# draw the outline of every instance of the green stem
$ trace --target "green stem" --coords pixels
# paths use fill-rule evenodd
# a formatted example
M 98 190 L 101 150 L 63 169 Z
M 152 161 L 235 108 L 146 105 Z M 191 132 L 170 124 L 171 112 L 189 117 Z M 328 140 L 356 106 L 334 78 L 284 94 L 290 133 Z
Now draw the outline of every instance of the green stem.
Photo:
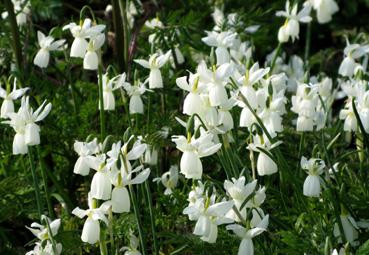
M 272 74 L 275 66 L 276 61 L 280 53 L 282 44 L 283 43 L 279 42 L 277 47 L 276 50 L 275 55 L 273 57 L 271 64 L 271 66 L 269 74 L 270 75 Z
M 124 56 L 123 54 L 125 66 L 127 74 L 128 76 L 128 66 L 129 56 L 128 52 L 129 40 L 129 32 L 127 16 L 126 9 L 126 1 L 124 0 L 120 0 L 119 6 L 120 6 L 121 17 L 123 22 L 123 33 L 124 41 L 123 50 Z
M 114 226 L 114 218 L 111 207 L 110 206 L 108 213 L 109 227 L 108 225 L 109 231 L 110 240 L 111 254 L 113 255 L 117 253 L 116 251 L 114 237 L 113 224 Z
M 103 141 L 105 137 L 105 122 L 104 103 L 103 95 L 102 72 L 102 67 L 100 63 L 98 66 L 98 74 L 99 96 L 99 101 L 100 119 L 100 124 L 101 140 Z
M 100 254 L 103 255 L 108 255 L 106 242 L 105 239 L 105 230 L 101 230 L 100 233 L 100 239 L 99 243 L 100 249 Z M 101 225 L 103 224 L 101 223 L 100 223 Z
M 40 220 L 41 219 L 42 211 L 42 204 L 40 192 L 39 188 L 39 184 L 38 179 L 34 166 L 34 162 L 32 152 L 32 147 L 29 146 L 28 149 L 28 154 L 31 171 L 33 179 L 35 192 L 36 198 L 37 208 L 39 216 Z
M 140 241 L 141 245 L 142 253 L 143 255 L 147 255 L 147 251 L 144 234 L 140 217 L 137 201 L 132 185 L 129 185 L 129 189 L 135 215 L 137 221 L 139 236 Z
M 58 254 L 57 252 L 56 243 L 53 236 L 49 222 L 47 218 L 45 216 L 43 219 L 46 224 L 48 231 L 49 238 L 52 244 L 52 249 L 54 254 Z
M 17 67 L 20 72 L 22 71 L 22 52 L 20 42 L 19 30 L 18 27 L 15 14 L 14 12 L 14 8 L 13 4 L 11 0 L 4 0 L 4 2 L 5 8 L 8 13 L 8 18 L 10 25 L 12 36 L 11 44 L 13 48 L 14 53 Z
M 153 210 L 152 202 L 152 198 L 150 189 L 148 181 L 145 181 L 145 187 L 147 195 L 149 207 L 150 220 L 152 233 L 153 238 L 154 252 L 155 255 L 159 255 L 159 252 L 157 242 L 155 227 L 155 218 Z
M 117 55 L 117 60 L 119 68 L 119 71 L 122 72 L 125 68 L 125 64 L 124 53 L 125 55 L 124 48 L 124 31 L 122 21 L 122 17 L 120 13 L 119 0 L 111 0 L 112 5 L 113 9 L 113 15 L 114 29 L 116 37 L 115 43 L 115 47 Z
M 305 52 L 304 56 L 305 64 L 306 65 L 305 68 L 307 68 L 308 64 L 308 60 L 310 51 L 311 39 L 311 22 L 307 24 L 306 37 L 305 48 Z
M 44 167 L 41 160 L 41 155 L 39 147 L 37 145 L 37 153 L 38 155 L 41 172 L 42 180 L 43 178 L 44 190 L 46 198 L 47 208 L 48 206 L 49 217 L 53 218 L 54 217 L 54 213 L 52 207 L 49 190 L 48 189 L 47 177 L 45 171 Z

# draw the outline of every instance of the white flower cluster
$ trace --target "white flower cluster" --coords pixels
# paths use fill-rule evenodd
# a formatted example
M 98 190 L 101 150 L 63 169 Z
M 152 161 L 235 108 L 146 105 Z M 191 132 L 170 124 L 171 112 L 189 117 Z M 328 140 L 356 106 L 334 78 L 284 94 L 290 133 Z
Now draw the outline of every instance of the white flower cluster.
M 72 213 L 81 218 L 87 217 L 82 233 L 82 241 L 93 244 L 99 241 L 100 235 L 100 221 L 108 223 L 106 215 L 110 210 L 114 213 L 130 212 L 131 203 L 128 188 L 131 185 L 143 183 L 150 175 L 150 168 L 145 168 L 141 164 L 133 169 L 132 164 L 144 155 L 147 145 L 131 136 L 122 146 L 120 141 L 112 145 L 111 150 L 105 153 L 103 151 L 103 145 L 98 143 L 96 138 L 89 142 L 83 142 L 75 141 L 74 148 L 79 157 L 74 167 L 74 173 L 87 176 L 92 168 L 96 171 L 92 179 L 89 195 L 89 209 L 83 210 L 78 207 L 74 209 Z M 96 206 L 96 199 L 104 201 L 98 209 Z
M 188 215 L 189 219 L 196 222 L 193 233 L 201 237 L 202 240 L 211 243 L 215 243 L 218 235 L 218 225 L 227 224 L 226 229 L 231 231 L 242 240 L 240 244 L 238 254 L 254 254 L 254 249 L 252 239 L 266 230 L 269 222 L 269 215 L 265 215 L 263 211 L 260 207 L 266 198 L 265 192 L 265 188 L 261 187 L 256 191 L 257 180 L 252 181 L 251 183 L 245 184 L 245 176 L 238 179 L 232 178 L 231 182 L 227 180 L 223 183 L 229 199 L 224 198 L 218 201 L 215 189 L 210 196 L 200 180 L 196 186 L 194 186 L 188 197 L 189 205 L 184 209 L 183 213 Z
M 60 227 L 61 221 L 60 219 L 55 219 L 57 220 L 52 221 L 48 218 L 42 214 L 41 220 L 44 221 L 44 225 L 34 222 L 31 225 L 31 227 L 27 227 L 38 240 L 35 244 L 35 246 L 33 250 L 26 253 L 26 255 L 57 255 L 61 254 L 62 250 L 62 244 L 55 241 L 54 238 L 57 234 Z
M 103 45 L 105 41 L 105 35 L 103 32 L 106 26 L 104 25 L 94 25 L 90 18 L 86 18 L 85 20 L 78 25 L 73 22 L 63 27 L 63 30 L 70 30 L 74 38 L 71 48 L 70 56 L 72 57 L 83 58 L 83 65 L 84 69 L 91 70 L 98 70 L 99 59 L 98 52 Z M 89 38 L 89 41 L 85 40 Z
M 40 144 L 40 127 L 36 123 L 43 120 L 49 113 L 52 107 L 51 103 L 46 104 L 46 99 L 35 112 L 30 105 L 28 96 L 23 96 L 21 100 L 21 105 L 16 113 L 14 111 L 14 107 L 13 100 L 18 98 L 23 95 L 29 88 L 16 89 L 16 79 L 14 82 L 13 92 L 9 93 L 0 87 L 0 97 L 4 98 L 3 104 L 1 110 L 1 117 L 8 119 L 1 123 L 7 124 L 13 128 L 16 133 L 13 140 L 13 154 L 15 155 L 28 153 L 28 146 L 32 146 Z

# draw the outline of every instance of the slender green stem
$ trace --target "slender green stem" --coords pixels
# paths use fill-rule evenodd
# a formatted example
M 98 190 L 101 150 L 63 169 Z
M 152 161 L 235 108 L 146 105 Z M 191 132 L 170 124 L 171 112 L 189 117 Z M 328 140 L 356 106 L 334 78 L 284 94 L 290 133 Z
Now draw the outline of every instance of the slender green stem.
M 111 0 L 112 5 L 113 9 L 113 17 L 115 36 L 116 34 L 115 43 L 116 55 L 120 73 L 121 72 L 123 72 L 125 68 L 124 47 L 124 31 L 122 21 L 122 16 L 120 12 L 119 0 Z
M 120 0 L 119 6 L 120 6 L 121 17 L 123 22 L 123 33 L 124 41 L 123 50 L 124 56 L 123 54 L 127 76 L 128 74 L 128 67 L 129 55 L 128 51 L 129 47 L 129 30 L 127 16 L 126 7 L 126 3 L 128 3 L 124 0 Z
M 100 239 L 99 243 L 100 249 L 100 254 L 103 255 L 108 255 L 107 247 L 105 237 L 106 237 L 105 230 L 101 229 L 100 234 Z M 100 223 L 101 225 L 103 224 L 101 223 Z
M 155 217 L 153 209 L 152 200 L 152 198 L 150 188 L 148 181 L 145 181 L 145 187 L 147 195 L 149 207 L 150 220 L 152 233 L 154 249 L 154 253 L 155 255 L 159 255 L 156 233 L 155 228 Z
M 134 191 L 132 185 L 129 185 L 129 189 L 135 215 L 137 221 L 139 236 L 140 241 L 141 245 L 142 253 L 143 255 L 147 255 L 147 250 L 146 245 L 142 223 L 140 217 L 139 210 L 136 197 L 134 193 Z
M 114 215 L 113 215 L 111 207 L 110 206 L 108 213 L 109 226 L 108 224 L 110 240 L 111 254 L 113 255 L 117 253 L 115 246 L 114 233 L 113 229 L 114 221 Z
M 51 202 L 50 195 L 48 188 L 47 177 L 45 171 L 45 169 L 42 163 L 41 159 L 41 155 L 40 150 L 38 145 L 37 148 L 37 153 L 38 155 L 41 172 L 41 175 L 43 180 L 45 196 L 46 196 L 46 201 L 49 214 L 49 217 L 53 218 L 54 216 L 54 214 Z
M 42 202 L 40 193 L 38 177 L 34 167 L 34 162 L 32 152 L 32 148 L 30 145 L 28 148 L 28 154 L 31 171 L 33 179 L 34 186 L 36 198 L 37 208 L 39 216 L 40 220 L 41 219 L 42 211 Z
M 3 3 L 4 1 L 5 8 L 8 13 L 8 18 L 10 25 L 12 36 L 11 44 L 13 48 L 14 53 L 17 67 L 20 72 L 21 72 L 23 68 L 22 63 L 22 52 L 20 42 L 19 30 L 18 27 L 15 14 L 14 12 L 14 8 L 13 4 L 11 0 L 4 0 Z
M 281 48 L 282 44 L 283 43 L 279 42 L 272 60 L 271 65 L 271 66 L 269 74 L 270 75 L 272 74 L 275 66 L 276 61 L 281 51 Z
M 100 124 L 101 140 L 103 141 L 105 137 L 105 119 L 104 104 L 103 93 L 102 72 L 102 67 L 100 63 L 98 66 L 98 77 L 99 95 L 99 101 L 100 119 Z
M 305 52 L 304 54 L 305 66 L 306 64 L 305 69 L 308 65 L 308 60 L 310 51 L 311 39 L 311 22 L 307 24 L 306 36 L 305 47 Z
M 54 239 L 48 219 L 45 217 L 43 217 L 43 221 L 44 221 L 47 227 L 49 239 L 50 239 L 52 245 L 52 249 L 54 254 L 58 254 L 55 240 Z

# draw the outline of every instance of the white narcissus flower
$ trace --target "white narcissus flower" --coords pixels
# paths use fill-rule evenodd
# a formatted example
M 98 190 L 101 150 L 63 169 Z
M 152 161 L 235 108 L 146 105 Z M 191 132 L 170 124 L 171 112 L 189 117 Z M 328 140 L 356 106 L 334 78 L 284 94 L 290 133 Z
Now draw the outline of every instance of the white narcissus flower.
M 21 154 L 25 154 L 29 151 L 27 146 L 31 146 L 40 144 L 40 127 L 35 123 L 44 119 L 49 113 L 52 107 L 51 103 L 45 105 L 47 101 L 44 101 L 40 107 L 34 112 L 29 103 L 29 97 L 22 97 L 22 102 L 20 107 L 17 113 L 12 113 L 8 114 L 9 120 L 2 122 L 8 124 L 15 130 L 16 134 L 13 141 L 13 155 Z
M 250 150 L 254 151 L 259 152 L 259 154 L 257 160 L 257 171 L 260 176 L 269 175 L 276 173 L 278 171 L 278 167 L 275 161 L 267 154 L 265 153 L 267 152 L 272 153 L 269 151 L 282 143 L 283 142 L 279 141 L 273 144 L 270 144 L 270 142 L 265 142 L 267 143 L 261 144 L 256 143 L 254 144 L 250 143 L 247 148 Z M 258 148 L 262 148 L 264 150 L 262 150 Z
M 359 228 L 355 220 L 351 215 L 347 214 L 343 214 L 339 216 L 341 217 L 340 218 L 346 241 L 350 243 L 353 246 L 357 246 L 359 243 L 357 239 L 358 239 L 358 234 L 359 234 L 357 229 Z M 340 228 L 337 222 L 336 222 L 334 226 L 334 230 L 333 232 L 335 237 L 337 237 L 339 242 L 342 243 L 343 241 L 341 234 Z
M 169 171 L 164 173 L 161 177 L 162 178 L 156 178 L 152 181 L 161 182 L 165 188 L 164 195 L 169 195 L 173 193 L 173 189 L 177 186 L 178 178 L 178 166 L 176 165 L 172 165 L 174 166 L 171 166 Z
M 45 36 L 42 32 L 38 31 L 37 33 L 38 41 L 40 48 L 35 57 L 33 63 L 41 68 L 44 68 L 48 66 L 50 57 L 50 51 L 54 51 L 61 50 L 63 45 L 65 41 L 64 39 L 60 40 L 54 41 L 55 39 L 51 36 Z
M 355 60 L 359 59 L 365 55 L 369 52 L 369 45 L 352 44 L 347 40 L 346 39 L 346 44 L 347 44 L 344 50 L 344 58 L 340 65 L 338 72 L 341 75 L 345 77 L 353 77 L 355 70 L 361 65 L 355 62 Z
M 305 180 L 303 187 L 303 193 L 305 196 L 312 197 L 319 197 L 321 190 L 320 181 L 320 177 L 318 177 L 322 174 L 325 167 L 325 164 L 323 160 L 316 158 L 312 158 L 308 160 L 304 157 L 302 157 L 301 160 L 301 168 L 305 170 L 307 170 L 308 176 Z
M 13 89 L 11 92 L 4 89 L 3 89 L 0 84 L 0 97 L 4 99 L 4 100 L 1 106 L 1 112 L 0 117 L 3 118 L 8 118 L 7 114 L 15 112 L 14 111 L 14 105 L 13 100 L 15 100 L 19 98 L 24 95 L 29 88 L 23 88 L 17 89 L 16 86 L 17 81 L 15 78 L 13 84 Z
M 247 229 L 240 225 L 236 224 L 229 225 L 227 226 L 227 230 L 232 230 L 236 235 L 242 239 L 242 240 L 239 247 L 238 254 L 239 255 L 254 255 L 254 248 L 252 240 L 255 237 L 266 231 L 269 221 L 269 215 L 268 215 L 263 218 L 261 222 L 254 226 L 250 226 L 252 227 L 251 229 Z
M 31 8 L 31 2 L 27 0 L 12 0 L 13 5 L 14 9 L 14 14 L 16 14 L 16 21 L 18 26 L 24 26 L 27 22 L 27 18 L 31 12 L 30 6 Z M 5 19 L 8 17 L 8 12 L 3 12 L 1 15 L 2 18 Z
M 200 78 L 199 83 L 200 81 L 200 86 L 206 86 L 208 90 L 208 95 L 210 106 L 214 107 L 215 106 L 219 106 L 227 102 L 228 98 L 228 95 L 225 87 L 229 80 L 229 78 L 233 71 L 233 67 L 230 63 L 225 63 L 219 66 L 215 70 L 215 66 L 212 71 L 208 69 L 205 62 L 203 60 L 197 68 L 197 72 Z
M 91 197 L 97 199 L 107 200 L 111 198 L 112 186 L 111 182 L 110 181 L 110 177 L 109 168 L 106 163 L 106 155 L 104 154 L 99 154 L 101 155 L 91 156 L 89 157 L 89 161 L 88 163 L 90 168 L 91 168 L 97 171 L 95 173 L 91 182 L 91 190 L 90 188 Z
M 84 224 L 81 237 L 81 240 L 90 244 L 96 244 L 100 239 L 100 225 L 99 221 L 103 221 L 108 226 L 108 220 L 105 215 L 106 213 L 106 206 L 104 205 L 100 206 L 100 208 L 96 208 L 95 203 L 89 192 L 88 199 L 88 203 L 89 209 L 85 210 L 81 209 L 78 207 L 73 210 L 71 213 L 82 219 L 87 216 L 87 218 Z
M 121 173 L 123 177 L 126 173 L 130 173 L 132 171 L 132 167 L 130 161 L 136 160 L 143 156 L 147 148 L 147 144 L 141 143 L 141 141 L 137 140 L 132 146 L 131 150 L 128 151 L 128 146 L 130 142 L 134 137 L 135 136 L 131 136 L 128 140 L 129 141 L 125 142 L 121 148 L 121 153 L 123 157 L 121 164 Z
M 217 65 L 221 65 L 230 62 L 230 55 L 228 49 L 228 48 L 232 47 L 233 44 L 238 34 L 230 31 L 221 32 L 219 33 L 215 31 L 206 31 L 207 35 L 206 37 L 202 38 L 202 41 L 206 44 L 212 47 L 216 47 L 215 51 L 217 60 Z
M 150 29 L 161 28 L 164 26 L 162 22 L 160 21 L 158 17 L 154 18 L 150 20 L 148 20 L 145 22 L 145 26 Z
M 147 89 L 146 88 L 145 84 L 146 86 L 147 81 L 143 83 L 139 82 L 138 80 L 137 85 L 132 85 L 126 82 L 124 86 L 123 86 L 125 90 L 130 98 L 129 105 L 129 110 L 130 114 L 144 114 L 144 105 L 141 96 L 147 91 L 151 91 Z
M 75 163 L 73 172 L 76 174 L 81 174 L 79 175 L 85 176 L 89 174 L 90 170 L 90 166 L 89 161 L 91 160 L 91 156 L 98 151 L 97 139 L 96 138 L 92 141 L 87 143 L 88 142 L 82 142 L 76 141 L 74 144 L 74 148 L 75 152 L 79 155 L 79 157 Z
M 200 115 L 203 107 L 203 105 L 202 107 L 203 102 L 200 95 L 204 90 L 206 88 L 203 86 L 199 86 L 199 76 L 195 74 L 190 74 L 188 82 L 186 76 L 177 78 L 176 81 L 177 86 L 184 90 L 189 92 L 185 98 L 184 100 L 183 107 L 183 113 L 191 116 L 192 115 L 196 113 Z
M 150 72 L 148 80 L 149 80 L 149 88 L 152 89 L 159 88 L 163 88 L 163 83 L 162 76 L 160 70 L 169 59 L 171 55 L 171 51 L 169 51 L 163 55 L 159 55 L 156 53 L 150 56 L 149 61 L 141 59 L 135 59 L 134 61 L 145 68 L 150 69 Z
M 105 29 L 105 25 L 101 25 L 91 26 L 92 21 L 90 19 L 86 19 L 79 25 L 73 22 L 63 27 L 63 30 L 69 29 L 71 32 L 74 38 L 75 38 L 72 44 L 71 49 L 70 55 L 71 57 L 75 57 L 84 58 L 89 44 L 86 39 L 95 37 L 101 34 L 104 29 Z
M 214 193 L 211 197 L 207 197 L 198 199 L 194 204 L 190 205 L 183 210 L 183 214 L 191 215 L 195 215 L 197 216 L 193 219 L 197 221 L 193 233 L 196 235 L 201 236 L 201 240 L 210 243 L 215 243 L 217 238 L 218 232 L 218 225 L 229 223 L 233 222 L 233 220 L 225 217 L 229 210 L 233 207 L 234 203 L 233 201 L 224 201 L 216 203 L 216 197 Z
M 242 204 L 245 202 L 246 198 L 248 198 L 255 190 L 257 184 L 257 180 L 255 180 L 249 183 L 245 184 L 246 178 L 243 176 L 238 179 L 232 178 L 231 182 L 230 180 L 225 180 L 224 184 L 224 188 L 229 195 L 233 200 L 235 205 L 241 216 L 245 219 L 247 215 L 247 213 L 246 209 L 249 208 L 250 201 L 241 209 Z M 238 215 L 232 210 L 230 210 L 226 217 L 234 219 L 235 221 L 239 222 L 243 219 L 240 219 Z
M 221 147 L 222 143 L 214 143 L 213 140 L 214 137 L 213 134 L 205 133 L 200 136 L 201 137 L 196 138 L 193 136 L 188 139 L 183 136 L 172 136 L 172 140 L 176 145 L 177 149 L 183 152 L 180 163 L 180 169 L 181 173 L 185 175 L 186 178 L 193 179 L 201 179 L 203 169 L 202 164 L 200 158 L 204 157 L 209 156 L 217 152 Z
M 97 52 L 103 45 L 105 41 L 105 34 L 100 34 L 96 36 L 91 38 L 89 42 L 87 47 L 87 51 L 84 57 L 83 64 L 83 68 L 89 70 L 96 70 L 98 69 L 99 59 Z
M 338 12 L 339 8 L 337 4 L 334 0 L 308 0 L 303 4 L 306 5 L 312 5 L 312 6 L 315 11 L 316 9 L 318 22 L 322 24 L 330 22 L 332 19 L 332 15 Z
M 269 73 L 270 69 L 269 67 L 265 68 L 260 68 L 258 63 L 255 63 L 250 69 L 246 70 L 245 75 L 244 75 L 238 79 L 238 83 L 241 85 L 239 89 L 242 94 L 247 100 L 252 108 L 255 109 L 257 108 L 257 100 L 256 91 L 253 86 L 261 80 L 265 75 Z M 245 122 L 240 120 L 240 125 L 243 126 L 247 126 Z M 241 112 L 241 119 L 243 118 Z
M 104 111 L 110 110 L 114 110 L 115 108 L 115 98 L 113 92 L 114 91 L 122 87 L 127 86 L 128 83 L 124 80 L 126 80 L 126 74 L 124 73 L 114 77 L 111 80 L 108 76 L 108 73 L 105 73 L 102 77 L 103 97 Z M 99 109 L 101 108 L 99 103 Z
M 54 245 L 51 240 L 58 232 L 60 226 L 61 220 L 59 219 L 52 221 L 44 215 L 42 215 L 41 218 L 42 221 L 47 221 L 45 226 L 35 222 L 31 224 L 31 227 L 25 227 L 28 229 L 40 240 L 34 244 L 36 244 L 33 250 L 26 253 L 26 255 L 40 255 L 38 254 L 47 255 L 57 255 L 61 254 L 62 248 L 62 243 L 56 243 L 55 241 Z
M 289 1 L 286 1 L 285 10 L 286 11 L 279 11 L 275 14 L 278 16 L 282 16 L 287 18 L 284 24 L 279 30 L 278 35 L 278 39 L 280 43 L 284 43 L 288 41 L 290 37 L 294 43 L 294 40 L 299 38 L 300 27 L 299 22 L 305 23 L 309 23 L 312 19 L 309 15 L 310 15 L 311 6 L 308 5 L 303 7 L 301 11 L 297 13 L 298 6 L 296 3 L 291 9 Z
M 140 166 L 129 172 L 125 170 L 121 171 L 116 170 L 112 170 L 111 175 L 111 180 L 114 186 L 112 193 L 111 200 L 104 203 L 107 205 L 111 205 L 113 213 L 117 213 L 130 212 L 130 198 L 129 193 L 127 187 L 129 185 L 140 184 L 146 181 L 150 174 L 150 168 L 143 169 L 143 166 Z M 136 174 L 134 178 L 131 175 Z
M 130 245 L 129 247 L 125 246 L 120 249 L 121 252 L 125 251 L 124 254 L 125 255 L 141 255 L 140 251 L 138 251 L 139 241 L 137 237 L 135 235 L 131 234 L 130 237 Z

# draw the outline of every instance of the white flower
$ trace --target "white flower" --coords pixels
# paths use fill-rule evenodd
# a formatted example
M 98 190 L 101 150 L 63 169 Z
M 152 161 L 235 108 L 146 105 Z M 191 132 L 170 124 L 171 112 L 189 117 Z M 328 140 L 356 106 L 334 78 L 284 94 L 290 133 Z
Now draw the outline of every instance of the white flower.
M 31 8 L 31 2 L 27 0 L 12 0 L 12 1 L 14 8 L 14 12 L 16 15 L 16 21 L 18 26 L 24 26 L 27 22 L 27 18 L 31 11 L 30 6 Z M 1 15 L 3 19 L 6 19 L 8 16 L 8 12 L 3 12 Z
M 319 197 L 321 191 L 320 180 L 319 174 L 320 176 L 323 172 L 323 170 L 325 167 L 325 163 L 321 159 L 313 158 L 312 158 L 308 160 L 304 157 L 302 157 L 301 160 L 301 168 L 307 170 L 308 174 L 308 176 L 305 180 L 303 188 L 303 193 L 305 196 L 312 197 Z
M 332 15 L 337 12 L 338 12 L 339 8 L 337 4 L 334 0 L 307 0 L 304 5 L 307 4 L 311 4 L 314 9 L 317 13 L 317 18 L 319 23 L 321 23 L 321 24 L 330 22 L 332 19 Z
M 76 141 L 74 144 L 74 148 L 75 152 L 79 155 L 79 157 L 76 162 L 74 168 L 74 173 L 77 174 L 84 176 L 88 175 L 90 171 L 90 165 L 89 161 L 91 160 L 91 156 L 95 153 L 97 152 L 98 147 L 97 143 L 97 139 L 96 138 L 90 142 L 89 143 Z
M 127 93 L 130 98 L 129 105 L 129 110 L 130 114 L 144 114 L 144 105 L 141 97 L 147 90 L 145 84 L 147 83 L 142 83 L 138 80 L 138 84 L 133 86 L 131 84 L 127 83 L 123 86 Z
M 163 23 L 158 19 L 160 18 L 155 17 L 157 18 L 150 19 L 152 20 L 148 20 L 145 22 L 145 26 L 149 28 L 150 29 L 161 28 L 163 27 Z
M 96 70 L 98 69 L 99 59 L 97 52 L 103 45 L 105 41 L 105 34 L 100 34 L 96 36 L 90 39 L 90 40 L 87 47 L 87 51 L 84 57 L 83 64 L 83 68 L 89 70 Z
M 183 113 L 191 116 L 192 115 L 196 113 L 201 114 L 203 106 L 203 102 L 201 98 L 200 93 L 206 88 L 203 86 L 199 86 L 199 77 L 198 75 L 190 74 L 189 78 L 189 82 L 187 82 L 187 77 L 180 77 L 176 79 L 176 82 L 177 86 L 186 91 L 191 92 L 185 97 L 183 105 Z
M 355 220 L 351 215 L 347 214 L 342 214 L 344 215 L 340 215 L 340 220 L 341 220 L 344 233 L 346 241 L 350 243 L 352 246 L 356 246 L 360 243 L 357 241 L 358 237 L 358 228 L 357 224 Z M 338 223 L 335 223 L 334 228 L 334 236 L 339 238 L 338 239 L 341 244 L 342 243 L 342 239 L 340 229 Z
M 112 193 L 111 200 L 104 203 L 107 205 L 112 205 L 112 212 L 117 213 L 130 212 L 130 198 L 129 193 L 127 187 L 129 185 L 139 184 L 145 182 L 148 178 L 150 174 L 150 170 L 151 169 L 147 168 L 143 170 L 143 166 L 138 166 L 138 167 L 128 172 L 124 170 L 124 171 L 113 170 L 111 174 L 111 180 L 114 186 Z M 136 174 L 136 176 L 132 177 L 133 174 Z
M 236 37 L 237 37 L 237 33 L 234 33 L 230 31 L 221 32 L 219 33 L 215 31 L 207 31 L 207 36 L 203 38 L 202 39 L 203 42 L 212 47 L 216 47 L 215 51 L 217 60 L 217 65 L 221 65 L 230 62 L 230 55 L 228 49 L 228 48 L 232 47 L 233 44 Z
M 354 75 L 355 69 L 361 64 L 359 64 L 354 61 L 366 55 L 369 51 L 369 45 L 351 44 L 347 39 L 346 41 L 347 45 L 344 50 L 344 56 L 345 56 L 339 68 L 339 69 L 338 73 L 343 76 L 347 77 L 351 77 Z
M 201 87 L 203 83 L 208 89 L 208 94 L 210 106 L 218 106 L 226 103 L 228 99 L 228 95 L 225 86 L 227 84 L 229 76 L 232 74 L 233 68 L 229 63 L 225 63 L 219 66 L 215 69 L 211 71 L 207 68 L 205 62 L 201 62 L 197 69 L 198 74 L 200 78 L 199 82 Z
M 105 215 L 106 213 L 106 206 L 102 205 L 100 208 L 96 208 L 95 203 L 89 192 L 88 199 L 88 203 L 89 209 L 85 210 L 81 209 L 78 207 L 73 210 L 71 213 L 82 219 L 87 216 L 86 220 L 83 227 L 81 238 L 82 241 L 87 243 L 94 244 L 100 240 L 100 225 L 99 221 L 103 221 L 104 223 L 108 225 L 108 220 Z
M 166 188 L 164 192 L 164 195 L 169 195 L 173 193 L 173 189 L 177 186 L 178 178 L 178 166 L 176 165 L 174 165 L 170 167 L 170 170 L 162 175 L 161 178 L 155 178 L 154 181 L 160 181 L 164 186 Z
M 263 219 L 258 225 L 254 226 L 253 225 L 251 229 L 247 229 L 240 225 L 236 224 L 229 225 L 227 226 L 227 230 L 232 230 L 236 235 L 242 239 L 242 240 L 239 247 L 238 255 L 253 255 L 254 253 L 254 248 L 252 240 L 255 237 L 266 231 L 269 221 L 269 215 L 268 215 L 263 218 Z
M 270 154 L 270 150 L 281 144 L 281 142 L 277 142 L 271 145 L 268 141 L 267 143 L 261 144 L 249 144 L 247 148 L 254 151 L 259 152 L 258 158 L 257 161 L 257 171 L 260 176 L 269 175 L 276 173 L 278 171 L 278 167 L 277 165 L 271 157 L 267 154 L 264 152 L 269 152 Z M 264 150 L 262 150 L 258 148 L 262 148 Z
M 103 97 L 104 110 L 114 110 L 115 108 L 115 100 L 113 92 L 114 91 L 122 87 L 129 85 L 125 80 L 126 78 L 126 74 L 124 73 L 120 75 L 116 76 L 109 80 L 108 73 L 107 73 L 102 76 Z M 100 109 L 100 105 L 99 103 L 99 107 Z
M 135 235 L 131 234 L 130 237 L 130 245 L 129 247 L 125 246 L 120 249 L 121 252 L 125 251 L 124 255 L 140 255 L 142 254 L 138 251 L 139 241 L 137 237 Z
M 149 80 L 149 88 L 152 89 L 159 88 L 163 88 L 163 83 L 162 76 L 160 70 L 161 67 L 168 61 L 172 51 L 168 51 L 166 54 L 158 56 L 158 54 L 156 53 L 150 56 L 149 61 L 148 61 L 141 59 L 135 59 L 134 61 L 145 68 L 150 69 Z
M 76 23 L 71 23 L 63 27 L 63 30 L 69 29 L 75 39 L 74 40 L 71 47 L 71 51 L 70 55 L 71 57 L 75 57 L 84 58 L 89 44 L 86 39 L 95 37 L 102 33 L 102 32 L 105 28 L 105 25 L 101 25 L 91 26 L 92 21 L 89 19 L 85 19 L 80 25 L 74 24 Z
M 57 234 L 60 226 L 61 220 L 59 219 L 52 221 L 46 216 L 42 215 L 41 218 L 43 221 L 47 221 L 45 226 L 35 222 L 31 224 L 31 228 L 26 226 L 41 242 L 37 242 L 33 250 L 26 253 L 26 255 L 57 255 L 61 254 L 62 248 L 62 244 L 54 242 L 54 248 L 51 239 L 54 241 L 53 237 Z
M 65 41 L 64 39 L 56 41 L 53 40 L 55 39 L 51 36 L 45 36 L 42 32 L 38 31 L 37 34 L 38 38 L 38 42 L 40 46 L 40 50 L 37 53 L 34 59 L 33 63 L 41 68 L 44 68 L 48 66 L 50 55 L 50 51 L 54 51 L 61 50 L 62 47 Z
M 13 88 L 13 89 L 10 93 L 6 90 L 1 87 L 1 84 L 0 87 L 0 97 L 4 99 L 4 100 L 1 107 L 1 112 L 0 117 L 3 118 L 8 118 L 8 116 L 7 115 L 14 112 L 14 105 L 13 100 L 15 100 L 19 98 L 24 95 L 29 88 L 28 87 L 26 88 L 17 89 L 16 86 L 16 79 L 14 79 Z
M 250 202 L 249 200 L 246 205 L 241 209 L 242 204 L 245 202 L 246 198 L 248 198 L 255 190 L 257 184 L 257 180 L 255 180 L 249 183 L 245 184 L 245 177 L 243 176 L 238 179 L 232 178 L 231 182 L 230 180 L 225 180 L 224 184 L 224 188 L 229 195 L 233 200 L 236 207 L 239 212 L 244 219 L 246 218 L 247 214 L 246 208 L 249 208 Z M 233 219 L 238 222 L 242 220 L 239 217 L 232 209 L 226 216 Z
M 290 2 L 286 0 L 285 11 L 278 11 L 275 15 L 280 16 L 286 17 L 286 21 L 283 26 L 279 29 L 278 38 L 279 42 L 283 43 L 288 41 L 291 36 L 291 38 L 294 43 L 294 40 L 299 38 L 300 27 L 299 22 L 306 23 L 310 22 L 313 19 L 309 16 L 311 8 L 309 5 L 303 7 L 301 11 L 297 13 L 297 10 L 298 6 L 296 3 L 291 10 L 290 6 Z
M 52 107 L 51 103 L 45 105 L 47 101 L 44 101 L 38 109 L 34 112 L 29 103 L 29 97 L 22 97 L 22 102 L 20 107 L 17 113 L 12 113 L 8 114 L 10 121 L 4 121 L 3 123 L 9 124 L 16 132 L 13 142 L 13 155 L 21 154 L 25 154 L 29 151 L 27 146 L 31 146 L 40 144 L 40 127 L 35 123 L 44 119 L 49 113 Z
M 202 198 L 197 200 L 194 205 L 190 205 L 184 209 L 183 214 L 187 214 L 190 215 L 195 214 L 198 216 L 194 219 L 197 220 L 193 234 L 200 236 L 203 241 L 211 243 L 215 243 L 217 238 L 218 232 L 217 226 L 221 224 L 230 223 L 234 221 L 223 216 L 233 207 L 234 203 L 233 201 L 224 201 L 216 203 L 215 199 L 216 197 L 214 193 L 211 197 Z
M 240 91 L 242 94 L 247 100 L 252 108 L 255 109 L 257 108 L 257 100 L 256 91 L 253 86 L 261 80 L 265 75 L 269 73 L 270 69 L 269 67 L 265 68 L 259 68 L 259 64 L 255 63 L 250 69 L 246 70 L 245 75 L 244 75 L 238 79 L 238 83 L 242 86 L 240 86 Z M 240 121 L 240 126 L 245 126 L 245 125 L 244 121 Z M 244 108 L 246 107 L 245 105 Z
M 202 134 L 200 137 L 196 138 L 193 136 L 188 139 L 183 136 L 173 136 L 172 140 L 176 145 L 177 149 L 183 152 L 181 159 L 180 165 L 180 169 L 181 173 L 185 175 L 186 178 L 193 179 L 201 179 L 203 169 L 202 164 L 200 158 L 203 157 L 209 156 L 217 152 L 221 147 L 221 143 L 214 143 L 212 134 L 206 133 L 208 134 Z

